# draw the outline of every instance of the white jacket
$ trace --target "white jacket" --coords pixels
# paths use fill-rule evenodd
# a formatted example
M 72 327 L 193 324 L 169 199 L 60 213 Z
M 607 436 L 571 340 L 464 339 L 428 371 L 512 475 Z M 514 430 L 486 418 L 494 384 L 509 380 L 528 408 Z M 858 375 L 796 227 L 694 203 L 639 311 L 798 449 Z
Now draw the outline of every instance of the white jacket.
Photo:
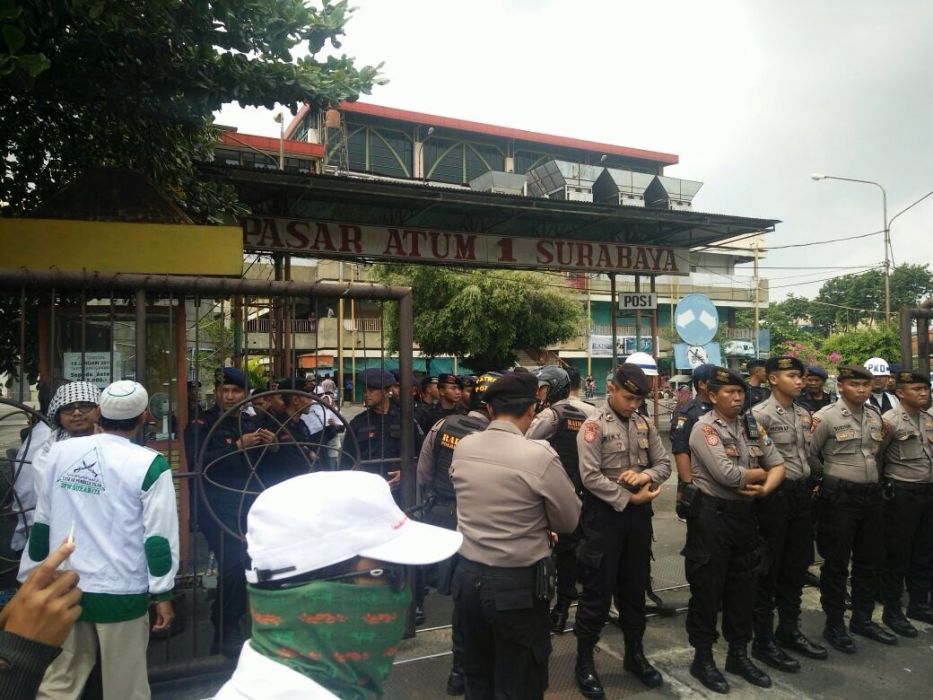
M 339 697 L 311 679 L 256 652 L 247 641 L 242 648 L 238 663 L 233 675 L 214 697 L 214 700 L 331 700 Z

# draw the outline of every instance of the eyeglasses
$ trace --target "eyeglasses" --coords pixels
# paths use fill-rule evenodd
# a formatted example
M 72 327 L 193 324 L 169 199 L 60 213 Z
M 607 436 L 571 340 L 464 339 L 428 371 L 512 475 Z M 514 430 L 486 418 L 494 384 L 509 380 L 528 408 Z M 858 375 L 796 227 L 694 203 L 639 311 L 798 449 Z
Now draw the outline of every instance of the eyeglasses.
M 327 581 L 350 580 L 365 577 L 381 580 L 389 583 L 395 592 L 401 591 L 406 586 L 406 582 L 405 568 L 401 566 L 395 567 L 388 567 L 359 571 L 353 571 L 338 575 L 321 579 L 315 579 L 318 581 Z
M 61 407 L 60 412 L 67 414 L 73 414 L 74 412 L 78 412 L 82 414 L 86 414 L 95 409 L 98 408 L 98 404 L 87 402 L 75 402 Z

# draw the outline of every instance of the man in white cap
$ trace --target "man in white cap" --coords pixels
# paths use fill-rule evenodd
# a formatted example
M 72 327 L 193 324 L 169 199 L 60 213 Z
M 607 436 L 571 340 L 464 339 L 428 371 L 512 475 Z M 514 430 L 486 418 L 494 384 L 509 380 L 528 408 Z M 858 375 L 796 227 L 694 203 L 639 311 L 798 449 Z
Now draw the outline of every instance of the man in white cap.
M 896 410 L 899 406 L 899 402 L 895 394 L 886 390 L 891 376 L 890 366 L 884 358 L 874 357 L 866 361 L 863 366 L 872 374 L 873 378 L 868 403 L 876 407 L 883 415 L 890 410 Z
M 111 384 L 101 394 L 99 403 L 101 432 L 56 443 L 49 452 L 47 466 L 37 487 L 38 497 L 35 520 L 27 546 L 30 561 L 40 562 L 49 556 L 49 543 L 72 538 L 76 546 L 68 564 L 80 577 L 83 592 L 81 617 L 62 645 L 62 652 L 47 670 L 37 698 L 78 699 L 99 655 L 104 697 L 125 700 L 147 700 L 150 696 L 146 663 L 150 601 L 156 602 L 155 631 L 168 629 L 173 618 L 171 596 L 179 560 L 178 521 L 170 467 L 161 454 L 131 442 L 144 424 L 149 400 L 146 391 L 139 383 L 124 380 Z M 30 565 L 25 559 L 19 573 L 22 580 Z
M 246 572 L 252 628 L 251 639 L 243 646 L 235 673 L 216 695 L 215 700 L 314 698 L 369 698 L 380 695 L 404 630 L 405 616 L 412 597 L 402 565 L 426 565 L 451 557 L 463 542 L 460 533 L 410 520 L 395 504 L 388 483 L 380 476 L 359 471 L 342 471 L 305 474 L 278 484 L 261 493 L 248 514 L 247 543 L 253 569 Z

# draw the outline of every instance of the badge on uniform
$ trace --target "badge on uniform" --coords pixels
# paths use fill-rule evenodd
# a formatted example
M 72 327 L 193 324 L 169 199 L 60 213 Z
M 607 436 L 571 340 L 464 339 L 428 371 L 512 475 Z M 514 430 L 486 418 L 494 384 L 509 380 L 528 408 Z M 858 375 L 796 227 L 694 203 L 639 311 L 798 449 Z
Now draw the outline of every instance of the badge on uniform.
M 835 439 L 838 441 L 845 441 L 854 439 L 856 437 L 856 433 L 854 429 L 844 427 L 836 429 L 835 434 Z
M 725 454 L 730 457 L 739 457 L 738 447 L 734 444 L 724 444 L 723 446 Z
M 686 423 L 688 419 L 684 416 L 678 416 L 676 423 L 673 429 L 678 430 L 682 428 Z
M 880 442 L 883 438 L 883 430 L 882 430 L 873 427 L 869 430 L 871 439 Z
M 817 428 L 821 421 L 819 417 L 815 415 L 811 417 L 810 430 L 811 433 L 816 432 Z
M 708 446 L 716 446 L 720 444 L 720 442 L 718 434 L 713 427 L 708 425 L 704 425 L 703 430 L 705 435 L 705 439 Z
M 596 440 L 598 432 L 598 423 L 595 421 L 587 421 L 584 426 L 584 442 L 591 443 Z

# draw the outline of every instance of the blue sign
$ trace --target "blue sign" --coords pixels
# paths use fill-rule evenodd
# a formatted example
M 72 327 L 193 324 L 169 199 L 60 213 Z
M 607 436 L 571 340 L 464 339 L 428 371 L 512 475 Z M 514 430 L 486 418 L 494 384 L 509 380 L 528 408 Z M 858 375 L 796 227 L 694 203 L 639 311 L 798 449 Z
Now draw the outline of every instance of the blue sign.
M 702 345 L 691 345 L 684 343 L 673 343 L 675 366 L 678 370 L 692 370 L 702 364 L 707 364 L 722 365 L 720 344 L 716 343 L 709 343 Z
M 710 298 L 701 294 L 690 294 L 683 297 L 676 306 L 675 313 L 675 327 L 681 339 L 689 345 L 700 346 L 711 342 L 716 333 L 719 323 L 718 311 Z

